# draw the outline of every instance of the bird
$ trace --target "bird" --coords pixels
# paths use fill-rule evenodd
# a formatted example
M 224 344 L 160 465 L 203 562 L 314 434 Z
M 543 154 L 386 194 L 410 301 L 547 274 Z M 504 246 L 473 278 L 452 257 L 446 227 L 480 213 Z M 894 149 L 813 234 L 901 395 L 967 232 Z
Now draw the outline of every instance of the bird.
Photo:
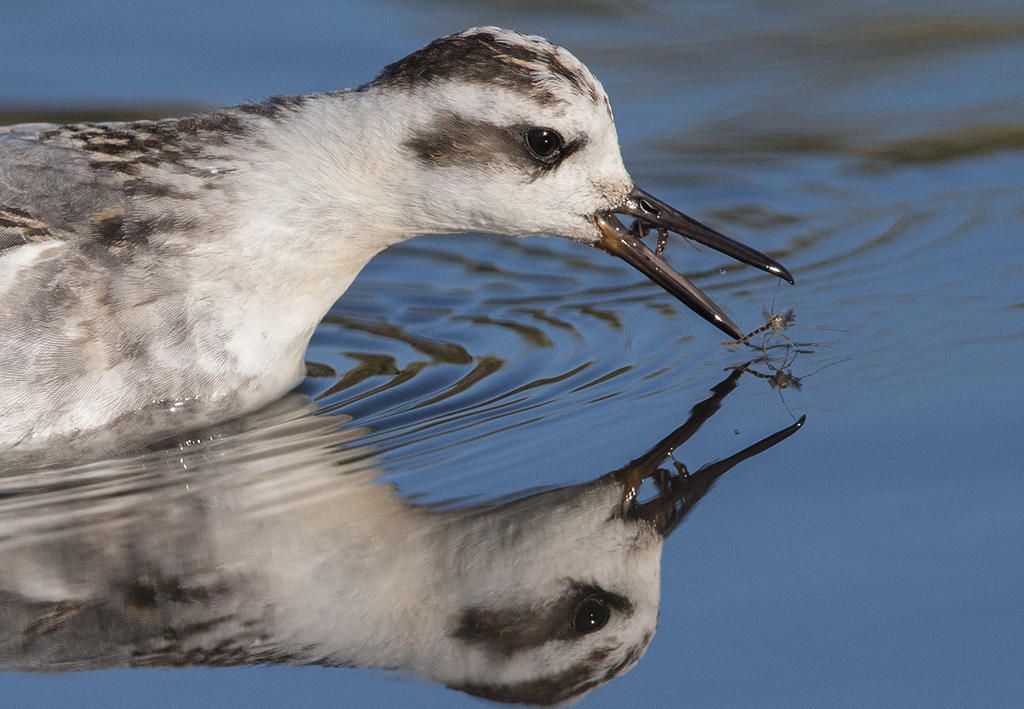
M 576 56 L 540 37 L 494 27 L 478 27 L 440 38 L 385 68 L 364 86 L 324 93 L 277 97 L 184 117 L 128 122 L 12 125 L 0 131 L 0 449 L 35 450 L 105 430 L 159 433 L 224 421 L 261 408 L 294 388 L 303 379 L 305 349 L 318 323 L 370 259 L 392 244 L 424 234 L 554 235 L 601 249 L 626 261 L 733 339 L 743 334 L 719 307 L 640 240 L 649 230 L 672 231 L 793 283 L 792 274 L 774 260 L 690 218 L 636 186 L 623 165 L 610 103 L 601 84 Z
M 397 669 L 494 701 L 551 705 L 573 701 L 635 666 L 656 632 L 661 603 L 661 556 L 664 544 L 722 474 L 788 438 L 803 426 L 803 419 L 721 459 L 690 472 L 672 456 L 720 407 L 745 374 L 733 369 L 678 427 L 631 462 L 585 482 L 468 505 L 426 504 L 380 476 L 388 472 L 384 458 L 364 438 L 368 430 L 342 426 L 345 414 L 308 415 L 315 405 L 294 392 L 254 414 L 217 426 L 178 448 L 159 449 L 126 465 L 76 466 L 74 475 L 0 476 L 0 670 L 61 672 L 122 667 L 226 666 L 271 663 Z M 687 603 L 669 593 L 666 603 Z

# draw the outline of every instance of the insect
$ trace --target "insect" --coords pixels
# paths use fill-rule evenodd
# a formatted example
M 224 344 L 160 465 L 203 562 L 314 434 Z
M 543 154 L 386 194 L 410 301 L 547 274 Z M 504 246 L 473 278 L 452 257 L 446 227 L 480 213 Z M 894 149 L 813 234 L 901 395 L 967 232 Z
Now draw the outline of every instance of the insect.
M 793 374 L 791 367 L 795 360 L 798 353 L 806 353 L 806 350 L 795 350 L 791 359 L 787 350 L 787 358 L 781 360 L 764 355 L 739 365 L 735 365 L 727 368 L 741 373 L 745 373 L 761 379 L 767 380 L 772 390 L 777 392 L 786 410 L 795 420 L 796 418 L 786 401 L 783 391 L 790 388 L 801 391 L 805 379 L 829 367 L 848 361 L 848 358 L 827 363 L 809 373 L 798 377 Z M 755 367 L 763 364 L 767 371 L 761 371 Z
M 755 359 L 733 368 L 737 370 L 759 378 L 768 380 L 770 387 L 775 390 L 783 390 L 791 386 L 798 391 L 802 389 L 802 384 L 801 379 L 793 375 L 791 369 L 785 369 L 777 368 L 770 362 L 764 358 Z M 765 363 L 769 370 L 773 372 L 772 374 L 766 374 L 750 367 L 752 365 L 760 362 Z M 786 362 L 784 366 L 790 363 Z
M 757 335 L 770 330 L 775 334 L 779 334 L 783 336 L 792 347 L 793 343 L 782 333 L 782 330 L 794 322 L 795 318 L 794 309 L 790 308 L 782 314 L 772 313 L 768 313 L 766 309 L 761 312 L 766 319 L 766 323 L 762 326 L 748 333 L 742 337 L 736 340 L 722 342 L 722 344 L 728 346 L 736 346 L 748 343 L 750 339 Z

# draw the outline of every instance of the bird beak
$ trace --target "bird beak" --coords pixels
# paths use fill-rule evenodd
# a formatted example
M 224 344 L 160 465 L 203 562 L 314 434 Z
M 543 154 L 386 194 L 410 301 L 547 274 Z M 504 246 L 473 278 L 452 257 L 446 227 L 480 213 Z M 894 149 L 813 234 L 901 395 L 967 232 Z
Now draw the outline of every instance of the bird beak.
M 685 278 L 670 267 L 660 256 L 639 241 L 651 229 L 668 230 L 708 246 L 737 260 L 776 275 L 792 284 L 793 278 L 787 269 L 766 255 L 727 237 L 678 211 L 639 188 L 634 187 L 620 206 L 597 214 L 593 217 L 602 235 L 596 246 L 626 261 L 698 314 L 734 339 L 742 338 L 743 333 L 714 302 Z M 636 221 L 632 229 L 627 229 L 618 218 L 618 214 L 633 217 Z
M 706 465 L 691 474 L 685 467 L 673 461 L 676 468 L 675 474 L 661 466 L 669 456 L 693 436 L 720 408 L 725 397 L 737 388 L 742 371 L 735 368 L 726 378 L 714 386 L 710 397 L 694 405 L 687 420 L 643 455 L 607 476 L 623 487 L 623 495 L 618 514 L 626 520 L 643 520 L 659 532 L 662 538 L 668 537 L 719 477 L 737 464 L 760 454 L 791 436 L 805 424 L 805 417 L 726 458 Z M 654 498 L 641 503 L 637 498 L 639 488 L 649 478 L 658 492 Z
M 803 426 L 806 420 L 805 414 L 794 423 L 726 458 L 703 466 L 695 472 L 689 472 L 682 466 L 675 474 L 663 469 L 656 470 L 652 476 L 658 489 L 658 497 L 639 504 L 634 499 L 627 502 L 627 509 L 634 518 L 648 520 L 663 537 L 668 537 L 678 526 L 683 519 L 706 494 L 717 479 L 737 464 L 761 453 L 789 437 Z

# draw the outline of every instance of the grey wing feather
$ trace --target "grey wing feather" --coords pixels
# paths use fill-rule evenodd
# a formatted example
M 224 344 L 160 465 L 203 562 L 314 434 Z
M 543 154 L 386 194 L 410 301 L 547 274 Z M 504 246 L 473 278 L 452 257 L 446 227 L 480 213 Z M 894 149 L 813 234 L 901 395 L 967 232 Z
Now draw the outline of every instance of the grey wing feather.
M 92 237 L 97 218 L 123 211 L 126 204 L 124 188 L 125 176 L 116 172 L 96 169 L 95 158 L 63 135 L 63 128 L 50 124 L 24 124 L 0 128 L 0 252 L 11 247 L 42 240 L 86 240 Z

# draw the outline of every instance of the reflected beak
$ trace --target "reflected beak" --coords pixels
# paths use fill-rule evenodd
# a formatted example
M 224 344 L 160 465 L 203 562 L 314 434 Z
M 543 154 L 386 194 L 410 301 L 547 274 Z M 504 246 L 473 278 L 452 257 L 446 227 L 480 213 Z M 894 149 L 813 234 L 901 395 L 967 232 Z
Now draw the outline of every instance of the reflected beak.
M 663 538 L 668 537 L 719 477 L 737 464 L 758 455 L 786 439 L 804 425 L 807 416 L 726 458 L 706 465 L 692 474 L 681 464 L 672 459 L 675 474 L 659 466 L 693 436 L 707 421 L 719 411 L 726 396 L 736 389 L 743 371 L 734 368 L 728 376 L 713 387 L 711 396 L 693 406 L 686 421 L 656 444 L 643 455 L 607 475 L 622 486 L 623 495 L 618 514 L 624 519 L 644 522 L 652 526 Z M 649 479 L 658 492 L 654 498 L 641 503 L 637 498 L 639 488 Z
M 806 420 L 805 415 L 792 424 L 727 458 L 704 466 L 691 474 L 682 467 L 675 475 L 663 469 L 655 470 L 652 475 L 659 492 L 658 496 L 651 500 L 638 504 L 634 498 L 627 502 L 627 510 L 634 518 L 643 519 L 653 524 L 662 537 L 668 537 L 693 508 L 699 500 L 703 498 L 717 479 L 737 464 L 761 453 L 789 437 L 803 426 Z
M 640 236 L 650 229 L 665 229 L 710 247 L 737 260 L 776 275 L 792 284 L 793 278 L 786 268 L 766 255 L 727 237 L 678 211 L 635 186 L 621 206 L 595 215 L 595 221 L 602 235 L 597 247 L 624 260 L 674 296 L 692 310 L 734 339 L 742 338 L 743 333 L 715 303 L 685 278 L 674 270 L 658 255 L 640 241 Z M 627 229 L 616 216 L 618 214 L 634 217 L 641 228 Z

